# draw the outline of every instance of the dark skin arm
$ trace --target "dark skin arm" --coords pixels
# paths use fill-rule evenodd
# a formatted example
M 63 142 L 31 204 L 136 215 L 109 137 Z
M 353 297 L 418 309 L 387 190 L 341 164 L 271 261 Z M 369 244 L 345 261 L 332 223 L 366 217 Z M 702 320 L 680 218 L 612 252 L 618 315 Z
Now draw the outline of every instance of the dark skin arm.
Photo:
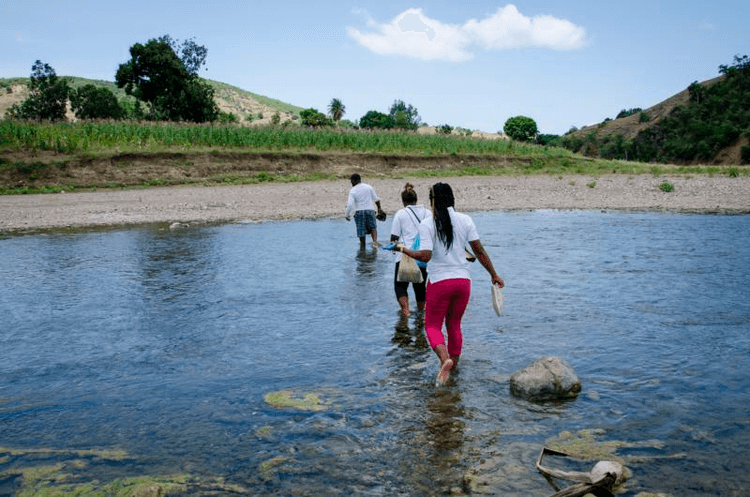
M 480 240 L 475 240 L 469 242 L 474 253 L 484 268 L 487 270 L 491 277 L 493 284 L 498 284 L 502 289 L 505 285 L 503 279 L 498 275 L 489 256 L 483 246 Z M 426 262 L 429 262 L 432 256 L 432 251 L 428 250 L 412 250 L 408 249 L 404 246 L 400 246 L 399 251 L 415 259 Z
M 475 240 L 469 242 L 475 255 L 484 268 L 487 270 L 491 277 L 493 284 L 498 284 L 501 289 L 505 286 L 503 280 L 496 272 L 489 256 L 483 246 L 480 240 Z

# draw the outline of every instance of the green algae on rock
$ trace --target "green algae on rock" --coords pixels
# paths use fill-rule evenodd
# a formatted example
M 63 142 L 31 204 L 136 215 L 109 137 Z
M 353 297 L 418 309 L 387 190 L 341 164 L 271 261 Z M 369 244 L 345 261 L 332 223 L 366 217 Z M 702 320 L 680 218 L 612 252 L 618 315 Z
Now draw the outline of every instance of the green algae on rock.
M 269 393 L 264 396 L 264 401 L 271 406 L 279 408 L 293 408 L 305 411 L 311 411 L 318 412 L 323 411 L 329 408 L 330 402 L 324 402 L 318 393 L 312 393 L 300 394 L 291 390 L 283 390 L 281 391 Z

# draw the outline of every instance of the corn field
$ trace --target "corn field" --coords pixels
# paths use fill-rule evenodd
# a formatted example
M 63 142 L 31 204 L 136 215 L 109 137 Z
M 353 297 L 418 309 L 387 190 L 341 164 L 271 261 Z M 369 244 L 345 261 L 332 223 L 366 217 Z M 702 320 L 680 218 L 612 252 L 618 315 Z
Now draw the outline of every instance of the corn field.
M 81 121 L 73 123 L 45 123 L 5 120 L 0 123 L 0 150 L 48 150 L 69 154 L 117 150 L 122 151 L 139 151 L 223 149 L 245 149 L 251 151 L 347 152 L 388 154 L 451 155 L 537 155 L 570 156 L 564 149 L 545 149 L 532 145 L 525 145 L 504 140 L 481 140 L 465 137 L 438 135 L 422 135 L 404 132 L 364 131 L 271 127 L 243 127 L 228 125 L 206 125 L 158 122 L 106 121 Z

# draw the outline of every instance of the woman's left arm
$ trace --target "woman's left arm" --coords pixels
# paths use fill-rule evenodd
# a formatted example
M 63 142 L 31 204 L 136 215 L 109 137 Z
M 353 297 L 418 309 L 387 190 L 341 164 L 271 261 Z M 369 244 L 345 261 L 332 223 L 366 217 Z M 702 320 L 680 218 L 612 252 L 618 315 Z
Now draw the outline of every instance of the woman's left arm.
M 400 251 L 405 254 L 413 258 L 424 262 L 428 262 L 431 260 L 432 252 L 431 250 L 413 250 L 409 249 L 402 245 L 400 247 Z
M 505 286 L 502 278 L 497 273 L 489 256 L 483 246 L 480 240 L 475 240 L 469 242 L 475 255 L 485 269 L 487 270 L 491 277 L 493 284 L 497 284 L 502 288 Z

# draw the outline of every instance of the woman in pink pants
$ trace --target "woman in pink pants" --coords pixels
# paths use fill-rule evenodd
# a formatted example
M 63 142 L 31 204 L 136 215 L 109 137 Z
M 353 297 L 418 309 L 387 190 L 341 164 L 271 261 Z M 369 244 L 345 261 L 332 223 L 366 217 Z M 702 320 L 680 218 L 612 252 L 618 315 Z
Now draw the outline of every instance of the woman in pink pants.
M 400 251 L 416 259 L 429 262 L 428 282 L 426 287 L 425 330 L 428 341 L 440 360 L 441 365 L 437 377 L 437 384 L 444 384 L 449 378 L 451 370 L 456 367 L 462 348 L 462 338 L 461 321 L 469 301 L 471 289 L 470 262 L 466 260 L 465 248 L 470 245 L 477 258 L 490 275 L 493 283 L 504 287 L 504 281 L 496 272 L 490 258 L 479 239 L 473 220 L 467 215 L 454 211 L 454 196 L 450 185 L 438 182 L 430 190 L 429 195 L 433 216 L 424 220 L 419 226 L 420 246 L 418 250 L 412 250 L 400 245 Z M 442 332 L 443 322 L 446 326 L 447 344 Z

